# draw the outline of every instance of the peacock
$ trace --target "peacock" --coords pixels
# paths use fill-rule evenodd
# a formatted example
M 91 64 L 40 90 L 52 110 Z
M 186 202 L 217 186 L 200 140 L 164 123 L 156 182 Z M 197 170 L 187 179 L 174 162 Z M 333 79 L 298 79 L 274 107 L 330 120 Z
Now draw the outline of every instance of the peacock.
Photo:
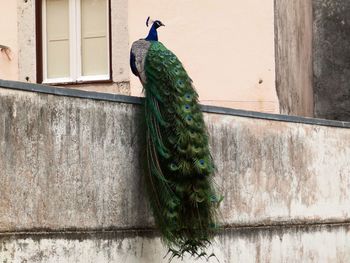
M 158 40 L 157 29 L 165 24 L 158 20 L 152 21 L 148 16 L 146 26 L 152 25 L 146 38 L 135 41 L 132 45 L 130 55 L 130 66 L 132 71 L 140 80 L 143 86 L 145 94 L 144 104 L 146 129 L 146 182 L 150 204 L 157 225 L 164 241 L 168 247 L 172 257 L 182 257 L 186 253 L 198 257 L 209 257 L 206 250 L 210 244 L 217 227 L 217 208 L 222 198 L 217 196 L 213 181 L 214 165 L 208 143 L 208 136 L 198 100 L 198 95 L 193 86 L 191 80 L 179 59 Z

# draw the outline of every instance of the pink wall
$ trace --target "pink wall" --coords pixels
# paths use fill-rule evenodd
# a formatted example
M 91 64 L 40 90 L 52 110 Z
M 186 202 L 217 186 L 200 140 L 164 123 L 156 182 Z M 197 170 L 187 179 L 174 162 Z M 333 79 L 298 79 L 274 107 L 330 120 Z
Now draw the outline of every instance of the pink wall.
M 180 58 L 194 82 L 199 93 L 202 103 L 259 111 L 279 113 L 279 108 L 275 85 L 274 21 L 274 0 L 268 0 L 215 0 L 129 0 L 129 24 L 130 42 L 146 36 L 148 29 L 145 25 L 145 21 L 148 15 L 161 20 L 167 26 L 159 30 L 160 40 Z M 141 86 L 136 78 L 131 76 L 131 94 L 141 96 Z
M 0 45 L 6 45 L 12 50 L 8 53 L 10 58 L 10 60 L 3 50 L 0 54 L 0 78 L 3 79 L 14 80 L 18 80 L 18 60 L 17 53 L 18 55 L 17 26 L 17 1 L 13 0 L 10 1 L 6 0 L 0 0 Z
M 121 81 L 127 81 L 129 69 L 128 62 L 129 47 L 127 43 L 146 36 L 148 29 L 145 25 L 145 19 L 149 16 L 160 19 L 166 24 L 166 28 L 161 28 L 159 32 L 161 41 L 179 57 L 188 71 L 200 96 L 202 103 L 258 111 L 279 113 L 279 105 L 275 85 L 274 15 L 274 0 L 215 0 L 120 0 L 116 6 L 112 5 L 113 20 L 117 25 L 112 26 L 115 30 L 121 24 L 120 29 L 113 31 L 113 78 L 116 82 Z M 0 78 L 24 81 L 24 76 L 30 76 L 31 81 L 35 80 L 35 48 L 33 38 L 34 5 L 27 4 L 21 9 L 22 1 L 18 3 L 21 16 L 17 23 L 17 1 L 11 0 L 0 0 L 0 44 L 11 46 L 11 62 L 4 53 L 0 53 Z M 130 72 L 131 94 L 137 96 L 142 96 L 141 84 Z M 97 85 L 92 89 L 104 92 L 111 92 L 107 87 Z M 17 59 L 19 48 L 22 52 L 20 61 Z M 129 39 L 123 34 L 129 30 Z M 119 18 L 121 14 L 125 21 Z M 21 39 L 16 38 L 20 35 Z

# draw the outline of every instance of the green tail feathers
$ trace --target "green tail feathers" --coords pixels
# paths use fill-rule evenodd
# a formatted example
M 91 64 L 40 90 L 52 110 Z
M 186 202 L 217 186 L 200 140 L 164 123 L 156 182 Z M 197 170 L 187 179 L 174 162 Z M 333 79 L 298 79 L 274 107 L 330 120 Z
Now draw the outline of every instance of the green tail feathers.
M 212 178 L 214 166 L 208 145 L 208 137 L 198 101 L 198 95 L 192 86 L 192 82 L 177 57 L 159 42 L 152 42 L 147 54 L 145 64 L 145 72 L 147 80 L 144 86 L 145 92 L 145 113 L 147 128 L 147 159 L 148 173 L 146 179 L 149 197 L 156 223 L 173 256 L 181 257 L 187 252 L 194 256 L 201 256 L 206 255 L 205 251 L 216 229 L 216 209 L 220 200 L 216 195 L 213 187 Z

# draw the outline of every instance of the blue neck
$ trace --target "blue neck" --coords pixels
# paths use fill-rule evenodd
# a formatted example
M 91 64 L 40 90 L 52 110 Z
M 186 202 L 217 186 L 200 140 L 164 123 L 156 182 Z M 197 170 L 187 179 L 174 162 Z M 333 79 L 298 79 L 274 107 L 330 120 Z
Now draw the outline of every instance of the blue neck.
M 158 41 L 158 36 L 157 31 L 154 24 L 153 24 L 150 30 L 148 35 L 145 39 L 145 40 L 150 41 Z

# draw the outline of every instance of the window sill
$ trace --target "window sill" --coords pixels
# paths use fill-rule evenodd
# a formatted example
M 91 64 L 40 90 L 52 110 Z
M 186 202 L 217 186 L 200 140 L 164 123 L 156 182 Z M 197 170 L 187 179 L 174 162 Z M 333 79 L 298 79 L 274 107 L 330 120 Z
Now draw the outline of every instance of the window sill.
M 94 84 L 108 84 L 113 83 L 113 80 L 111 78 L 107 78 L 105 79 L 89 79 L 73 81 L 68 79 L 64 80 L 65 79 L 55 80 L 48 80 L 44 81 L 41 83 L 40 84 L 55 86 L 62 86 L 75 85 Z

